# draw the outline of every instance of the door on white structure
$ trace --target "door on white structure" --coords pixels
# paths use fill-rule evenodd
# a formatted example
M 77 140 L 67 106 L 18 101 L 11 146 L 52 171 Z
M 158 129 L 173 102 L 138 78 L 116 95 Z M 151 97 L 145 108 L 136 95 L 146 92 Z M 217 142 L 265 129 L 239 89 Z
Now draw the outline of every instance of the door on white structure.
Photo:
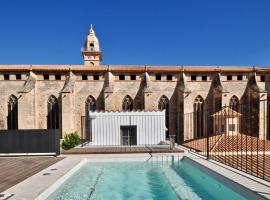
M 121 145 L 128 146 L 133 145 L 137 145 L 137 130 L 136 126 L 120 126 L 121 141 Z

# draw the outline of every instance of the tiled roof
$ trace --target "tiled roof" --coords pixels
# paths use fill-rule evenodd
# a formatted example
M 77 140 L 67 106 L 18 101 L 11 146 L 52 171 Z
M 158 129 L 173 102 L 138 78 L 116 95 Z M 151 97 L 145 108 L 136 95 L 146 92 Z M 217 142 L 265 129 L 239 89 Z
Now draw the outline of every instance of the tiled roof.
M 134 72 L 141 73 L 146 70 L 150 73 L 178 73 L 183 70 L 186 72 L 207 73 L 214 73 L 218 71 L 235 73 L 240 72 L 250 72 L 254 70 L 254 68 L 250 66 L 146 66 L 130 66 L 116 65 L 108 66 L 104 65 L 98 66 L 73 65 L 72 65 L 0 65 L 0 71 L 27 71 L 31 70 L 36 71 L 67 71 L 71 70 L 77 72 L 103 72 L 108 70 L 108 67 L 113 72 L 120 72 L 118 73 L 125 72 L 130 73 Z M 260 73 L 270 72 L 270 68 L 266 67 L 256 67 L 255 70 Z
M 210 158 L 250 174 L 257 176 L 266 180 L 270 181 L 270 140 L 263 140 L 256 137 L 246 135 L 242 134 L 234 135 L 222 134 L 224 135 L 210 136 L 209 139 L 209 154 Z M 193 149 L 206 157 L 206 138 L 198 138 L 200 139 L 195 139 L 184 142 L 183 146 Z
M 268 140 L 263 140 L 256 137 L 240 134 L 236 135 L 222 134 L 223 135 L 210 136 L 209 139 L 209 148 L 211 152 L 243 152 L 247 151 L 249 152 L 266 151 L 270 152 L 270 141 Z M 205 152 L 206 150 L 206 138 L 204 137 L 205 138 L 200 138 L 191 140 L 183 143 L 183 145 L 189 148 L 191 148 L 197 151 Z
M 218 116 L 233 117 L 237 117 L 241 116 L 241 114 L 237 112 L 236 111 L 231 109 L 232 108 L 227 107 L 225 108 L 224 108 L 221 110 L 213 114 L 212 116 L 215 116 L 213 117 Z

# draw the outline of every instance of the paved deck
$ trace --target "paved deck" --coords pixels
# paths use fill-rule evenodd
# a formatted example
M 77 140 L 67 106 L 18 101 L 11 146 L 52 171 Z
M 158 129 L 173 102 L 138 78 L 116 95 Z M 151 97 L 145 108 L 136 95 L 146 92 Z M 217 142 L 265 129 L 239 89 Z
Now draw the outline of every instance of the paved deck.
M 91 146 L 89 147 L 75 148 L 65 151 L 64 154 L 117 154 L 136 153 L 178 153 L 183 152 L 182 150 L 175 148 L 172 149 L 164 147 L 152 146 L 137 146 L 125 147 L 121 146 L 113 147 L 93 147 Z
M 44 169 L 57 162 L 63 159 L 63 157 L 10 157 L 6 158 L 0 158 L 0 193 L 9 188 L 24 180 L 33 175 Z

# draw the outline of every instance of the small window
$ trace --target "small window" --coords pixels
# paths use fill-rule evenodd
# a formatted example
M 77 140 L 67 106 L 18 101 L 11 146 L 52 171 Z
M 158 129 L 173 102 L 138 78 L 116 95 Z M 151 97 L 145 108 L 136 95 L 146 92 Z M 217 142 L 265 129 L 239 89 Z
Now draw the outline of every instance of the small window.
M 265 76 L 263 75 L 260 76 L 260 81 L 263 82 L 265 82 Z
M 21 74 L 16 74 L 16 80 L 21 80 Z
M 229 131 L 235 131 L 235 124 L 229 124 L 228 127 Z
M 94 51 L 94 44 L 92 43 L 90 43 L 90 48 L 89 46 L 90 50 L 90 51 Z M 94 65 L 94 64 L 93 63 L 93 65 Z
M 49 80 L 49 74 L 44 74 L 43 76 L 44 80 Z
M 9 80 L 9 74 L 4 74 L 4 80 Z
M 136 75 L 130 75 L 130 80 L 136 80 Z
M 156 75 L 156 80 L 161 80 L 161 75 L 159 74 Z
M 88 80 L 88 76 L 85 74 L 82 75 L 82 80 Z
M 241 75 L 237 75 L 237 80 L 243 80 L 243 76 Z
M 232 80 L 232 75 L 227 75 L 227 80 Z
M 192 81 L 196 81 L 197 77 L 196 75 L 191 75 L 191 79 Z
M 60 74 L 56 74 L 55 76 L 55 80 L 61 80 L 61 75 Z
M 95 80 L 99 80 L 99 76 L 100 75 L 96 74 L 94 75 L 93 76 L 94 81 Z
M 207 81 L 207 76 L 202 76 L 202 80 L 205 81 Z
M 167 80 L 172 80 L 172 75 L 167 75 Z
M 225 126 L 223 125 L 221 125 L 221 133 L 224 133 L 225 131 Z
M 121 74 L 119 76 L 119 80 L 125 80 L 125 75 Z

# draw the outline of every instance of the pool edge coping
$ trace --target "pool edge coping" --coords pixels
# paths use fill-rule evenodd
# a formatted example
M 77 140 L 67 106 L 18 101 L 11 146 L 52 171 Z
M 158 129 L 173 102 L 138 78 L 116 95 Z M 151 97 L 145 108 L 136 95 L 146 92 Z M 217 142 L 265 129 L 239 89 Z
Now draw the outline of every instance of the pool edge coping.
M 263 180 L 246 173 L 231 167 L 215 161 L 211 160 L 207 160 L 203 157 L 192 152 L 186 151 L 185 150 L 184 156 L 190 159 L 194 162 L 200 165 L 211 173 L 216 174 L 226 179 L 227 179 L 240 187 L 243 187 L 244 191 L 245 189 L 249 190 L 263 199 L 270 199 L 270 193 L 264 192 L 262 191 L 267 189 L 270 190 L 270 182 Z M 228 186 L 226 186 L 230 188 L 232 187 Z M 256 190 L 253 189 L 255 188 Z
M 61 177 L 55 182 L 47 188 L 40 194 L 34 199 L 37 200 L 44 200 L 48 199 L 49 196 L 53 194 L 56 190 L 60 188 L 62 184 L 66 181 L 81 168 L 84 164 L 88 162 L 88 160 L 89 159 L 85 158 L 82 160 Z

